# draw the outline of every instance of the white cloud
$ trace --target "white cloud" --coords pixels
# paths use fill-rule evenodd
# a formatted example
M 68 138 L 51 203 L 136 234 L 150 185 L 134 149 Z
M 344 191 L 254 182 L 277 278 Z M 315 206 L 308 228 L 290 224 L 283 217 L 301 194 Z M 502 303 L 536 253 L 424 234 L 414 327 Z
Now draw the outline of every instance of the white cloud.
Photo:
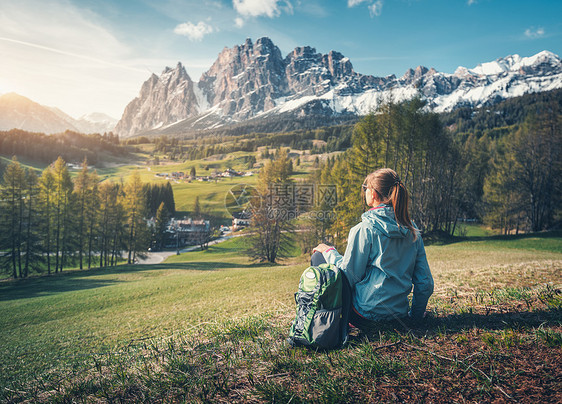
M 468 6 L 470 6 L 476 3 L 476 0 L 468 0 L 467 3 Z
M 382 12 L 383 1 L 381 0 L 377 0 L 372 4 L 368 6 L 371 16 L 380 16 Z
M 271 18 L 278 17 L 281 13 L 282 9 L 292 15 L 293 9 L 292 4 L 287 0 L 233 0 L 233 7 L 240 15 L 248 17 L 256 17 L 265 15 Z
M 362 3 L 366 2 L 370 2 L 372 0 L 348 0 L 348 7 L 354 7 Z
M 541 27 L 537 28 L 539 29 L 534 30 L 531 28 L 526 29 L 524 33 L 525 36 L 533 39 L 541 37 L 545 35 L 545 30 Z
M 236 17 L 234 21 L 235 21 L 235 23 L 236 27 L 241 28 L 245 25 L 245 23 L 244 19 L 240 18 L 241 17 Z
M 383 0 L 348 0 L 348 8 L 354 7 L 362 4 L 363 3 L 367 3 L 368 5 L 367 7 L 371 16 L 372 17 L 376 16 L 380 16 L 382 12 L 383 2 Z
M 215 32 L 215 30 L 212 26 L 208 24 L 203 21 L 201 21 L 196 24 L 188 21 L 188 22 L 180 24 L 174 28 L 174 33 L 181 35 L 186 36 L 192 41 L 198 41 L 202 40 L 205 35 Z

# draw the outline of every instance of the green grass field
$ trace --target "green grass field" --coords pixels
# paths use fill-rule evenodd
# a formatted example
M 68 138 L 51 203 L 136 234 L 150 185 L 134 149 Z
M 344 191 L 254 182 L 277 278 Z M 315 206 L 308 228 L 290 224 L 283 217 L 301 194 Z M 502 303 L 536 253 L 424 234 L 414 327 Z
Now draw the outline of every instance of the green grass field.
M 293 295 L 308 258 L 296 255 L 277 265 L 251 263 L 241 252 L 247 247 L 244 238 L 235 238 L 208 249 L 171 257 L 163 264 L 87 271 L 69 271 L 58 276 L 0 282 L 0 400 L 53 402 L 113 401 L 328 402 L 415 401 L 560 401 L 562 358 L 562 318 L 561 313 L 562 235 L 552 233 L 529 237 L 479 237 L 445 245 L 426 247 L 436 286 L 428 307 L 431 317 L 424 325 L 384 325 L 372 335 L 354 332 L 349 347 L 329 354 L 288 348 L 283 342 L 294 313 Z
M 211 174 L 215 171 L 223 171 L 227 168 L 243 171 L 249 171 L 246 159 L 250 156 L 256 156 L 256 152 L 235 152 L 228 154 L 210 156 L 204 159 L 180 161 L 171 161 L 163 159 L 160 165 L 139 164 L 138 161 L 149 161 L 148 151 L 153 150 L 153 145 L 140 145 L 146 146 L 147 152 L 134 154 L 130 163 L 113 164 L 106 167 L 96 168 L 96 172 L 102 181 L 107 180 L 119 182 L 126 182 L 134 173 L 138 173 L 143 182 L 163 183 L 169 180 L 162 177 L 157 177 L 156 174 L 179 172 L 189 173 L 193 166 L 198 176 L 206 176 Z M 240 184 L 255 185 L 257 181 L 257 171 L 254 175 L 245 177 L 220 178 L 216 181 L 203 182 L 197 181 L 187 182 L 183 180 L 177 181 L 171 181 L 178 216 L 187 215 L 193 210 L 196 197 L 199 197 L 201 207 L 204 211 L 220 220 L 224 224 L 229 223 L 232 218 L 229 212 L 225 209 L 225 197 L 231 188 Z M 312 168 L 312 163 L 304 159 L 300 167 L 296 168 L 293 178 L 298 179 L 306 178 Z M 23 159 L 21 163 L 27 168 L 31 168 L 37 170 L 39 174 L 47 166 Z M 79 169 L 70 169 L 72 177 L 78 174 Z M 7 165 L 11 159 L 0 156 Z M 307 155 L 308 160 L 313 158 Z

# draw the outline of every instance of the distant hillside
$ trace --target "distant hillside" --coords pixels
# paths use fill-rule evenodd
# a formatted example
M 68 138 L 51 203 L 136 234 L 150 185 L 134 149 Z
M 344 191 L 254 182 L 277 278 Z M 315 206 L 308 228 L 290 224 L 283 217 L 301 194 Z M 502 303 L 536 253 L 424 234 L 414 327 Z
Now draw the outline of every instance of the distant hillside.
M 480 108 L 466 107 L 460 108 L 451 112 L 441 114 L 443 124 L 456 134 L 471 132 L 476 132 L 479 134 L 497 132 L 499 128 L 503 128 L 521 124 L 530 113 L 540 114 L 548 109 L 557 108 L 560 114 L 562 111 L 562 89 L 558 89 L 550 91 L 539 93 L 526 94 L 522 96 L 505 100 L 493 105 L 487 105 Z
M 290 114 L 280 116 L 270 116 L 266 118 L 259 119 L 255 119 L 207 130 L 191 130 L 189 122 L 183 122 L 165 129 L 143 132 L 141 136 L 147 136 L 174 135 L 180 133 L 186 138 L 212 135 L 217 136 L 238 136 L 256 133 L 279 133 L 284 132 L 308 130 L 345 124 L 351 125 L 356 123 L 361 117 L 351 115 L 333 116 L 313 115 L 304 117 Z
M 9 131 L 0 131 L 0 155 L 10 158 L 15 155 L 19 158 L 24 158 L 48 165 L 60 156 L 67 162 L 81 163 L 85 157 L 91 165 L 103 165 L 104 163 L 127 158 L 130 154 L 132 148 L 119 145 L 119 137 L 110 134 L 103 136 L 98 134 L 88 135 L 70 131 L 58 134 L 51 135 L 29 132 L 17 129 L 13 129 Z
M 9 93 L 0 96 L 0 130 L 20 129 L 24 131 L 46 133 L 44 134 L 60 133 L 67 130 L 84 133 L 103 133 L 111 131 L 115 126 L 117 120 L 101 113 L 94 113 L 85 115 L 79 119 L 75 119 L 57 108 L 44 106 L 16 93 Z
M 27 98 L 15 93 L 10 93 L 0 96 L 0 130 L 20 129 L 25 131 L 34 132 L 50 133 L 63 132 L 66 130 L 78 130 L 71 122 L 72 118 L 63 113 L 59 110 L 54 110 L 43 106 Z

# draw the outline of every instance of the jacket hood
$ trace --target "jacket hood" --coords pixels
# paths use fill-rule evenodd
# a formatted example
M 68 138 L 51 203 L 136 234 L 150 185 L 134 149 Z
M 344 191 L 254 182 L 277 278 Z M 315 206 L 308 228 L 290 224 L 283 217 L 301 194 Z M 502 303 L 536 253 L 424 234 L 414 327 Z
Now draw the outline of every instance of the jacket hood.
M 399 226 L 395 219 L 394 212 L 392 206 L 382 204 L 362 214 L 362 221 L 367 223 L 374 227 L 387 237 L 392 238 L 403 238 L 407 236 L 410 231 L 406 226 Z

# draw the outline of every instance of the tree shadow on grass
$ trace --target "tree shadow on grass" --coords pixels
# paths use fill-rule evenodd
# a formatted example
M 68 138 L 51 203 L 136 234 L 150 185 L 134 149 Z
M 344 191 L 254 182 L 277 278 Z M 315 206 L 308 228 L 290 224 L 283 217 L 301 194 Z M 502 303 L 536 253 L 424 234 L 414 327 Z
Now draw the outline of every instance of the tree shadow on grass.
M 28 279 L 6 282 L 0 286 L 0 301 L 7 301 L 51 295 L 67 292 L 92 289 L 109 286 L 120 282 L 121 281 L 106 279 L 92 279 L 85 281 L 83 276 L 52 276 L 50 277 L 39 277 Z
M 457 313 L 439 317 L 430 317 L 421 322 L 414 322 L 410 320 L 396 320 L 377 323 L 368 328 L 350 333 L 350 341 L 360 341 L 366 337 L 371 340 L 378 340 L 381 332 L 396 332 L 400 334 L 411 333 L 418 337 L 430 337 L 437 334 L 443 334 L 452 335 L 465 333 L 469 330 L 476 328 L 485 331 L 495 331 L 508 329 L 519 330 L 529 330 L 546 324 L 551 325 L 562 325 L 562 307 L 553 307 L 530 311 L 511 311 L 488 313 Z
M 119 265 L 115 267 L 90 269 L 86 270 L 67 270 L 56 274 L 33 277 L 22 279 L 8 280 L 0 282 L 0 301 L 8 301 L 74 291 L 99 288 L 126 282 L 128 280 L 91 278 L 107 275 L 127 274 L 158 270 L 214 271 L 223 269 L 252 268 L 258 269 L 265 266 L 271 266 L 271 264 L 249 263 L 235 263 L 216 261 L 192 261 L 194 262 L 164 263 L 149 265 Z
M 150 265 L 143 265 L 148 270 L 172 269 L 179 270 L 186 270 L 209 271 L 224 269 L 247 268 L 259 268 L 267 266 L 274 266 L 273 264 L 267 263 L 235 263 L 216 261 L 194 261 L 192 262 L 170 263 L 162 263 Z

